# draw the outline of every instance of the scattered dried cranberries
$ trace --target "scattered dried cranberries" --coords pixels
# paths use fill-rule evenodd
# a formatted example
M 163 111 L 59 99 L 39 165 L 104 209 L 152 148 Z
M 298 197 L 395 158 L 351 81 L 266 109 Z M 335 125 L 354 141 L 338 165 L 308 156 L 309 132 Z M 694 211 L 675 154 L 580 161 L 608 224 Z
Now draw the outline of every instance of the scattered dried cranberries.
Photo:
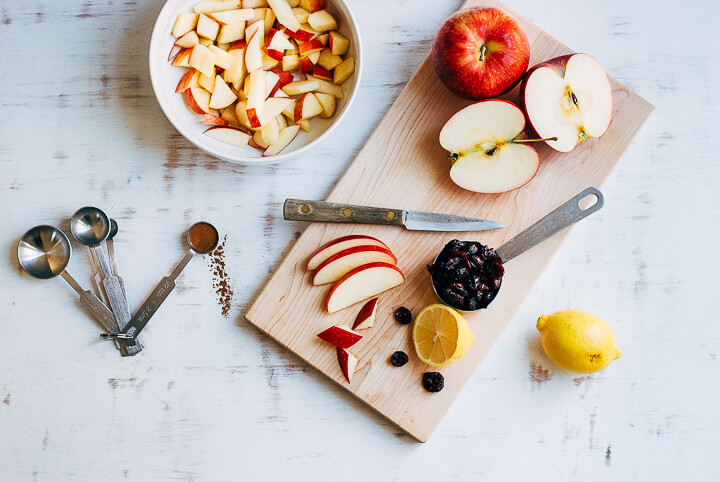
M 409 309 L 405 307 L 399 307 L 394 313 L 395 320 L 404 325 L 411 323 L 412 319 L 412 315 Z
M 427 372 L 423 374 L 422 382 L 424 387 L 426 391 L 431 392 L 437 392 L 441 391 L 444 387 L 444 378 L 442 374 L 438 372 Z
M 390 358 L 390 363 L 396 367 L 400 367 L 408 363 L 409 359 L 408 355 L 402 351 L 395 351 Z

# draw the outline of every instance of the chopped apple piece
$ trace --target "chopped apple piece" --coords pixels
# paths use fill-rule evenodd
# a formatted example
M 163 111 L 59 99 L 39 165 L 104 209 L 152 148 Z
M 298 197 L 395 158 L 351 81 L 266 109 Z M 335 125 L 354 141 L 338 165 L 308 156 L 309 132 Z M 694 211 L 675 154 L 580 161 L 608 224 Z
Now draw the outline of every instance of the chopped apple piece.
M 325 0 L 300 0 L 300 6 L 305 9 L 312 13 L 322 9 L 325 7 Z
M 236 9 L 219 12 L 207 13 L 207 16 L 222 26 L 246 22 L 254 18 L 255 12 L 250 8 L 244 8 L 240 9 Z
M 176 88 L 175 92 L 179 93 L 191 87 L 199 87 L 200 85 L 198 81 L 198 78 L 200 74 L 197 70 L 192 69 L 187 71 L 182 77 L 179 82 Z
M 212 93 L 209 106 L 211 108 L 219 109 L 227 107 L 237 100 L 237 96 L 232 91 L 222 78 L 218 74 L 215 81 L 215 88 Z
M 329 33 L 327 33 L 320 35 L 317 39 L 325 46 L 327 46 L 328 41 L 329 37 Z
M 353 330 L 364 329 L 373 327 L 378 304 L 378 298 L 376 297 L 367 302 L 361 309 L 358 314 L 352 327 Z
M 190 31 L 178 39 L 175 43 L 175 45 L 184 48 L 191 48 L 195 46 L 195 45 L 199 43 L 199 39 L 197 33 L 194 31 Z
M 215 54 L 215 65 L 223 69 L 227 69 L 231 67 L 234 59 L 233 56 L 226 51 L 214 45 L 209 45 L 208 48 L 210 50 Z
M 298 61 L 298 65 L 301 72 L 304 73 L 310 74 L 312 73 L 314 69 L 314 65 L 313 63 L 308 56 L 302 56 L 304 57 L 299 57 Z
M 283 71 L 291 71 L 297 69 L 299 66 L 299 55 L 285 55 L 282 60 L 282 67 Z
M 358 364 L 358 359 L 347 350 L 346 348 L 336 348 L 338 360 L 340 367 L 341 371 L 348 382 L 351 383 L 352 378 Z
M 251 127 L 247 112 L 247 100 L 237 102 L 235 107 L 235 111 L 236 117 L 240 125 L 248 128 L 252 128 Z
M 240 123 L 236 115 L 235 105 L 232 105 L 222 110 L 221 118 L 227 121 L 230 126 L 240 127 Z
M 334 17 L 325 10 L 318 10 L 313 13 L 308 17 L 307 22 L 314 30 L 321 32 L 335 30 L 339 27 Z
M 333 313 L 359 302 L 377 295 L 385 291 L 404 283 L 405 277 L 397 266 L 385 263 L 370 263 L 358 267 L 346 274 L 333 285 L 326 298 L 326 308 L 329 313 Z
M 268 5 L 267 0 L 242 0 L 242 4 L 244 8 L 253 8 L 255 9 L 264 7 L 268 7 Z
M 308 18 L 310 14 L 310 12 L 309 12 L 303 8 L 299 7 L 295 8 L 293 8 L 292 11 L 296 18 L 300 24 L 307 23 Z
M 300 29 L 301 24 L 294 15 L 292 9 L 286 0 L 267 0 L 270 7 L 275 14 L 279 23 L 289 29 L 293 31 Z
M 203 124 L 210 125 L 226 126 L 230 123 L 227 120 L 219 116 L 212 114 L 204 114 L 203 120 Z
M 317 335 L 320 339 L 329 343 L 334 346 L 341 348 L 349 348 L 358 342 L 363 336 L 355 332 L 347 325 L 340 325 L 338 326 L 334 326 L 325 330 Z
M 234 50 L 240 49 L 245 50 L 248 43 L 244 40 L 240 40 L 235 42 L 229 47 L 228 51 L 230 54 Z
M 201 87 L 191 87 L 182 92 L 190 110 L 198 114 L 211 114 L 209 105 L 210 99 L 210 93 Z
M 261 120 L 263 116 L 263 109 L 265 101 L 265 94 L 266 90 L 265 79 L 265 72 L 261 70 L 250 71 L 249 78 L 247 98 L 247 114 L 250 124 L 254 128 L 258 128 L 262 125 Z
M 338 55 L 333 54 L 329 48 L 326 48 L 321 51 L 317 64 L 329 71 L 333 70 L 336 66 L 342 63 L 343 59 Z
M 213 76 L 207 76 L 201 73 L 200 74 L 198 80 L 198 84 L 206 90 L 211 93 L 214 91 L 215 85 L 215 80 L 216 78 L 215 73 L 215 69 L 213 66 Z
M 267 32 L 274 26 L 276 21 L 276 17 L 274 11 L 270 8 L 269 7 L 266 11 L 264 19 L 264 28 L 265 32 Z
M 317 51 L 314 51 L 307 56 L 313 65 L 317 64 L 318 60 L 319 60 L 320 52 L 320 51 L 315 50 Z
M 284 71 L 278 68 L 275 68 L 271 71 L 278 76 L 278 80 L 276 81 L 269 94 L 269 98 L 270 97 L 274 96 L 281 88 L 290 83 L 294 80 L 293 74 Z M 288 95 L 283 92 L 286 97 Z
M 280 79 L 280 77 L 277 73 L 270 71 L 265 71 L 265 88 L 266 86 L 265 95 L 266 100 L 271 94 L 273 89 Z
M 349 39 L 348 39 L 338 32 L 336 31 L 331 31 L 329 39 L 328 44 L 331 50 L 332 54 L 337 55 L 344 55 L 347 51 L 349 47 L 350 43 Z
M 293 8 L 297 7 L 299 6 L 300 0 L 288 0 L 288 4 Z
M 289 38 L 288 40 L 292 46 L 292 48 L 285 51 L 285 55 L 299 55 L 299 50 L 297 46 L 297 42 L 295 39 Z M 287 33 L 287 29 L 282 32 Z
M 265 43 L 264 19 L 260 19 L 247 25 L 245 35 L 246 33 L 246 38 L 249 42 L 250 37 L 256 32 L 259 34 L 259 46 L 262 47 Z
M 263 108 L 263 116 L 261 125 L 266 125 L 286 109 L 294 109 L 295 99 L 286 97 L 270 97 L 265 102 Z
M 297 124 L 304 132 L 308 133 L 311 131 L 311 127 L 310 123 L 308 119 L 302 119 L 298 121 L 297 120 Z
M 296 123 L 302 119 L 307 119 L 318 115 L 323 112 L 322 106 L 312 92 L 309 92 L 302 95 L 296 102 L 294 112 L 293 119 Z
M 216 22 L 210 18 L 203 14 L 202 13 L 199 17 L 197 26 L 196 31 L 199 36 L 211 40 L 215 40 L 219 31 L 220 25 Z
M 332 73 L 319 65 L 315 65 L 312 73 L 315 78 L 324 80 L 328 81 L 332 81 L 334 77 Z
M 226 69 L 223 73 L 223 77 L 226 82 L 232 84 L 236 89 L 240 90 L 245 73 L 244 49 L 233 49 L 228 51 L 228 53 L 232 58 L 232 62 L 229 68 Z
M 270 70 L 278 66 L 279 65 L 279 61 L 274 59 L 263 52 L 261 56 L 262 65 L 262 69 L 265 70 Z
M 197 4 L 193 9 L 197 13 L 203 13 L 216 12 L 236 9 L 240 8 L 240 0 L 204 0 Z
M 284 149 L 293 141 L 296 136 L 298 132 L 300 127 L 296 125 L 281 128 L 278 140 L 275 143 L 271 144 L 263 154 L 264 157 L 268 157 L 276 155 Z M 284 116 L 279 116 L 282 118 Z
M 343 92 L 342 87 L 331 82 L 323 81 L 325 80 L 315 78 L 311 75 L 307 75 L 307 80 L 318 80 L 319 85 L 316 91 L 332 95 L 339 99 L 343 99 Z
M 238 23 L 230 24 L 221 26 L 217 39 L 217 43 L 227 43 L 234 42 L 238 40 L 243 39 L 245 35 L 245 22 L 240 22 Z
M 288 125 L 287 118 L 283 115 L 280 115 L 276 116 L 276 119 L 280 128 L 281 134 L 283 129 L 289 126 Z
M 256 30 L 248 40 L 247 47 L 245 51 L 245 62 L 247 71 L 252 72 L 262 68 L 262 53 L 260 45 L 261 33 Z
M 189 62 L 193 49 L 182 49 L 174 58 L 171 65 L 181 67 L 191 67 Z
M 260 131 L 263 143 L 269 147 L 269 146 L 278 141 L 280 129 L 277 120 L 274 118 L 263 127 L 262 127 Z
M 203 133 L 217 140 L 239 147 L 243 147 L 247 146 L 250 139 L 250 136 L 242 130 L 230 126 L 226 127 L 211 127 Z
M 209 77 L 214 77 L 215 73 L 214 69 L 215 63 L 215 54 L 207 47 L 201 44 L 197 44 L 192 49 L 189 61 L 189 65 Z
M 181 13 L 177 18 L 171 33 L 174 37 L 179 39 L 189 32 L 194 30 L 198 23 L 199 15 L 196 13 Z
M 338 85 L 342 84 L 346 80 L 349 78 L 354 71 L 355 68 L 354 57 L 348 57 L 340 64 L 334 69 L 334 75 L 333 82 Z
M 318 115 L 322 118 L 328 118 L 332 116 L 335 112 L 336 104 L 335 96 L 330 94 L 326 94 L 321 92 L 315 92 L 316 97 L 320 103 L 324 111 Z
M 286 50 L 292 49 L 294 46 L 288 39 L 282 31 L 274 29 L 270 29 L 266 36 L 266 42 L 264 46 L 265 48 L 280 51 L 282 55 L 282 53 Z
M 307 42 L 302 42 L 298 45 L 300 56 L 308 56 L 313 53 L 323 51 L 324 46 L 319 40 L 315 39 Z
M 266 144 L 262 136 L 261 130 L 256 130 L 253 135 L 253 140 L 259 147 L 263 149 L 267 149 L 270 145 Z
M 301 81 L 292 82 L 284 86 L 282 90 L 289 95 L 297 95 L 302 94 L 313 91 L 318 89 L 320 83 L 316 80 L 307 80 Z
M 179 53 L 181 50 L 182 52 L 182 47 L 175 45 L 173 45 L 168 56 L 168 61 L 172 61 Z

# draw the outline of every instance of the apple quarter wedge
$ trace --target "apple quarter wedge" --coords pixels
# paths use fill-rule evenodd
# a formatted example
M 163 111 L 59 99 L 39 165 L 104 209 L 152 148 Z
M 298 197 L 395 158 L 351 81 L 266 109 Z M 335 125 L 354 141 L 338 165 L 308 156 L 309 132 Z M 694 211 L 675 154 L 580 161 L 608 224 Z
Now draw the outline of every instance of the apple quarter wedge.
M 364 235 L 349 235 L 333 239 L 322 245 L 314 251 L 311 255 L 307 265 L 307 270 L 314 270 L 324 261 L 331 256 L 341 251 L 355 246 L 370 245 L 379 246 L 389 250 L 388 246 L 376 238 Z
M 348 272 L 362 265 L 375 262 L 381 262 L 396 265 L 397 261 L 396 257 L 386 248 L 378 246 L 368 245 L 363 245 L 346 249 L 331 256 L 321 263 L 314 272 L 313 281 L 314 286 L 335 282 Z
M 362 265 L 350 271 L 333 284 L 327 295 L 325 304 L 328 312 L 333 313 L 359 302 L 365 300 L 404 283 L 405 279 L 403 274 L 397 266 L 387 263 L 378 262 Z

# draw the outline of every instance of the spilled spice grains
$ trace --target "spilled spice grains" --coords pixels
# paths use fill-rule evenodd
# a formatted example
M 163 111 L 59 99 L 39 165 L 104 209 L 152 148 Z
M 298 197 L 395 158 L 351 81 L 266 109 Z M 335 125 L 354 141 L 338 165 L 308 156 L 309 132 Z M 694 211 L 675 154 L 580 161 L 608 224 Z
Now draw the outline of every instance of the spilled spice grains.
M 213 287 L 218 297 L 218 302 L 222 310 L 222 315 L 227 318 L 231 309 L 232 299 L 234 293 L 230 284 L 229 276 L 226 268 L 225 257 L 225 246 L 228 235 L 225 235 L 222 241 L 215 250 L 209 253 L 210 259 L 210 265 L 213 277 Z

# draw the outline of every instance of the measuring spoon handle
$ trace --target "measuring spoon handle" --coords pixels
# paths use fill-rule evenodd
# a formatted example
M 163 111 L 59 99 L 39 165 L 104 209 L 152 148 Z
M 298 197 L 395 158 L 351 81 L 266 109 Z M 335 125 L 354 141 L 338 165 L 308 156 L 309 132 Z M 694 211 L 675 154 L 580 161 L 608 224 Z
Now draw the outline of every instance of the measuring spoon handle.
M 144 328 L 159 308 L 175 287 L 175 281 L 185 267 L 195 254 L 191 249 L 176 267 L 170 275 L 162 278 L 125 327 L 122 333 L 128 334 L 136 338 Z
M 117 333 L 118 329 L 117 323 L 112 313 L 96 295 L 89 291 L 83 290 L 70 274 L 64 271 L 60 274 L 73 288 L 79 296 L 80 302 L 107 331 L 111 333 Z
M 599 210 L 604 206 L 604 197 L 598 188 L 592 186 L 584 190 L 562 205 L 496 249 L 496 253 L 500 256 L 504 263 L 512 259 L 561 231 Z M 580 201 L 593 195 L 597 199 L 594 204 L 585 209 L 580 206 Z

